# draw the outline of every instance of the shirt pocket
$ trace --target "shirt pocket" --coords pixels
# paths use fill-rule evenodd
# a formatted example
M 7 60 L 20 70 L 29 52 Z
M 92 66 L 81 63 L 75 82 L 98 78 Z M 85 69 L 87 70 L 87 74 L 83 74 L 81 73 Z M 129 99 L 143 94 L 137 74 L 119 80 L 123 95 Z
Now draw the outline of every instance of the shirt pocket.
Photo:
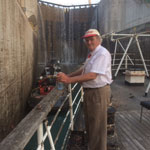
M 85 73 L 87 73 L 91 71 L 92 67 L 92 61 L 89 61 L 85 66 Z

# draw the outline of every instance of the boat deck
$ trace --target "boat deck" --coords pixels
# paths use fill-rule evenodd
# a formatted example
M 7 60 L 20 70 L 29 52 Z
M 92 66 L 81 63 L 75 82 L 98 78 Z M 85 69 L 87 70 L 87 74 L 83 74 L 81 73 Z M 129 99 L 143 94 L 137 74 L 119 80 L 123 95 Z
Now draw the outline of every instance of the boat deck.
M 119 76 L 113 83 L 111 86 L 112 92 L 112 101 L 113 105 L 117 110 L 115 116 L 115 128 L 117 136 L 117 143 L 118 141 L 119 148 L 113 149 L 114 150 L 150 150 L 150 110 L 143 109 L 143 113 L 142 122 L 140 122 L 140 108 L 141 110 L 140 103 L 141 101 L 150 100 L 150 94 L 149 92 L 147 97 L 144 97 L 146 87 L 150 81 L 146 78 L 145 84 L 141 86 L 135 86 L 125 84 L 124 80 L 124 76 Z M 85 146 L 76 143 L 79 143 L 77 142 L 72 143 L 72 144 L 70 149 L 68 147 L 68 150 L 85 150 L 87 149 L 87 144 L 85 144 Z M 80 136 L 78 137 L 77 135 L 77 140 L 79 139 L 81 140 Z
M 140 122 L 140 111 L 136 111 L 126 112 L 128 111 L 117 112 L 115 118 L 116 116 L 115 126 L 116 124 L 116 130 L 119 148 L 114 149 L 117 150 L 150 150 L 150 111 L 144 110 L 142 120 L 142 122 Z M 85 143 L 84 137 L 82 132 L 73 132 L 71 139 L 70 145 L 68 148 L 68 150 L 86 150 L 87 146 L 87 143 Z
M 145 110 L 143 113 L 142 122 L 138 121 L 140 120 L 140 112 L 138 111 L 133 111 L 129 112 L 125 111 L 116 113 L 116 129 L 118 137 L 120 148 L 120 150 L 150 150 L 150 111 Z

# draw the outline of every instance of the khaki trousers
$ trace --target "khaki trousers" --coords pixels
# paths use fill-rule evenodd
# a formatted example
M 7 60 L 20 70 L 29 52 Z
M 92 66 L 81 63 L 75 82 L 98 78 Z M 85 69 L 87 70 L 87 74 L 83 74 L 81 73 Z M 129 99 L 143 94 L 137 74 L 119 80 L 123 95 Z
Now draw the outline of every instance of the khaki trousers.
M 107 106 L 110 102 L 110 93 L 111 93 L 109 84 L 105 86 L 100 88 L 88 89 L 84 89 L 84 109 L 85 123 L 88 139 L 88 146 L 89 150 L 107 150 Z

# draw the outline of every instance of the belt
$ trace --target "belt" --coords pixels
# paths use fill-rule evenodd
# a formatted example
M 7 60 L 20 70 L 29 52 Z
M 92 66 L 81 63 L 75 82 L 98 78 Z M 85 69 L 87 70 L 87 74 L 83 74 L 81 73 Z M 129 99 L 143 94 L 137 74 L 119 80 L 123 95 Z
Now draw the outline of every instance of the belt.
M 89 90 L 94 90 L 99 88 L 83 88 L 84 91 Z
M 94 88 L 83 88 L 83 90 L 94 90 L 105 87 L 106 86 L 109 86 L 111 84 L 106 84 L 106 85 L 102 87 Z

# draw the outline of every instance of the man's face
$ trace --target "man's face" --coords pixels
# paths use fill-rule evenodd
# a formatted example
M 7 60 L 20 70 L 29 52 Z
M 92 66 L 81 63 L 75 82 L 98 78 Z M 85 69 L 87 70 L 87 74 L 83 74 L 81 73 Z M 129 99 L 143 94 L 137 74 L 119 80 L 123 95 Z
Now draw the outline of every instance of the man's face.
M 87 47 L 90 51 L 93 51 L 100 43 L 100 39 L 96 36 L 91 36 L 93 37 L 89 37 L 85 38 L 85 43 Z

